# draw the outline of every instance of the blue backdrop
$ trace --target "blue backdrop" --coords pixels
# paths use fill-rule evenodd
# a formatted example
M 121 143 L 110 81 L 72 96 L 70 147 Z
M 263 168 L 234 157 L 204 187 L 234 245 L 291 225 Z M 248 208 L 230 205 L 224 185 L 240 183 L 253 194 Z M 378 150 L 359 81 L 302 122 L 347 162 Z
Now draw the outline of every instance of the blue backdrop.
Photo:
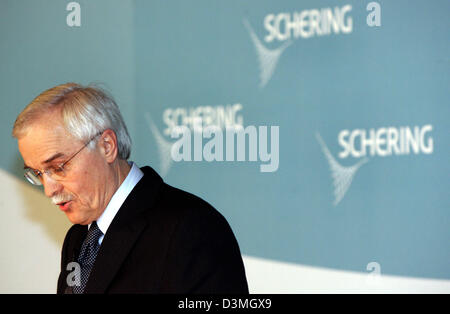
M 151 165 L 171 184 L 199 195 L 215 206 L 230 222 L 244 254 L 300 264 L 363 272 L 370 261 L 378 262 L 383 273 L 404 276 L 450 279 L 449 144 L 449 1 L 363 1 L 359 0 L 273 1 L 144 1 L 78 0 L 80 25 L 69 26 L 77 9 L 67 9 L 68 1 L 31 1 L 3 0 L 0 5 L 1 69 L 0 73 L 2 169 L 21 177 L 22 161 L 10 133 L 15 117 L 40 92 L 55 85 L 71 81 L 82 83 L 101 82 L 116 97 L 133 139 L 132 159 L 140 165 Z M 250 161 L 248 141 L 245 161 L 173 161 L 169 149 L 175 141 L 170 135 L 175 126 L 185 126 L 192 130 L 192 123 L 197 116 L 203 118 L 204 126 L 218 126 L 224 134 L 226 127 L 255 126 L 258 138 L 262 135 L 258 126 L 279 127 L 279 137 L 268 137 L 269 149 L 279 142 L 279 165 L 271 172 L 261 172 L 260 165 L 266 163 L 259 154 L 256 161 Z

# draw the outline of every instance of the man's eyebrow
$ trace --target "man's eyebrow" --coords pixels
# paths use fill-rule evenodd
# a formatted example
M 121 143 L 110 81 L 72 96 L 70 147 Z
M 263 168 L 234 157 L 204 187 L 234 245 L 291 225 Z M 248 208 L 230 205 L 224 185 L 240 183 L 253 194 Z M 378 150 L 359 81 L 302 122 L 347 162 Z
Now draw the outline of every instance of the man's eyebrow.
M 44 164 L 49 163 L 55 159 L 61 157 L 65 155 L 62 153 L 57 153 L 55 154 L 43 162 Z M 30 167 L 24 163 L 24 169 L 34 169 Z
M 46 160 L 42 162 L 44 163 L 42 164 L 46 164 L 49 163 L 55 159 L 56 159 L 60 157 L 64 156 L 64 154 L 62 153 L 57 153 L 55 154 Z

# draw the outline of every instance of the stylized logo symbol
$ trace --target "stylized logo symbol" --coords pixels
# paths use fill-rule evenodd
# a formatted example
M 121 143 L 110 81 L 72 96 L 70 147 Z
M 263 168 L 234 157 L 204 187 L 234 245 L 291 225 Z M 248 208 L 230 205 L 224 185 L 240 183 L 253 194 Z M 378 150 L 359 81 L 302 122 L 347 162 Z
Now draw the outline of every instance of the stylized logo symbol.
M 150 130 L 154 137 L 156 142 L 159 155 L 160 163 L 160 176 L 165 177 L 169 171 L 172 164 L 171 153 L 171 147 L 174 144 L 164 139 L 154 123 L 149 113 L 145 112 L 145 118 Z
M 268 82 L 272 76 L 275 70 L 277 64 L 281 55 L 288 46 L 292 43 L 290 40 L 286 42 L 280 47 L 276 49 L 270 50 L 264 46 L 256 35 L 248 21 L 244 18 L 243 22 L 249 33 L 255 47 L 259 62 L 260 76 L 260 88 L 263 88 Z
M 316 133 L 316 137 L 329 164 L 334 187 L 334 193 L 335 199 L 333 203 L 335 207 L 342 199 L 348 190 L 352 182 L 353 178 L 357 171 L 364 163 L 368 162 L 368 158 L 363 159 L 356 164 L 349 167 L 345 167 L 339 164 L 332 155 L 321 137 L 319 133 Z

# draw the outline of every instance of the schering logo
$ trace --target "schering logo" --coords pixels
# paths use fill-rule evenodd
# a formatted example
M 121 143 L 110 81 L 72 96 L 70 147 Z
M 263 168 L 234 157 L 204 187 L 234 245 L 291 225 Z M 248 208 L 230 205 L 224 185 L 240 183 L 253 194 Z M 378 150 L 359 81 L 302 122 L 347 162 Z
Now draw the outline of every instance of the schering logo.
M 335 207 L 340 202 L 349 189 L 355 175 L 359 168 L 369 160 L 367 156 L 374 157 L 385 157 L 418 154 L 432 154 L 434 150 L 434 143 L 432 135 L 433 126 L 430 124 L 422 126 L 406 127 L 383 127 L 376 129 L 364 130 L 366 129 L 343 130 L 339 132 L 337 137 L 338 143 L 342 150 L 338 152 L 338 158 L 343 159 L 350 157 L 359 158 L 361 160 L 350 166 L 344 166 L 339 163 L 331 153 L 319 133 L 316 133 L 316 138 L 320 145 L 329 165 L 334 188 L 334 194 L 335 198 L 334 203 Z
M 333 34 L 350 34 L 353 30 L 353 20 L 350 14 L 352 7 L 351 5 L 345 5 L 341 7 L 304 10 L 299 12 L 271 14 L 266 15 L 263 22 L 263 26 L 266 31 L 264 38 L 264 43 L 279 42 L 283 42 L 282 45 L 276 48 L 269 48 L 264 45 L 256 34 L 250 23 L 245 18 L 243 22 L 249 33 L 256 50 L 260 71 L 260 88 L 264 88 L 272 76 L 274 72 L 280 57 L 287 47 L 292 44 L 292 39 L 304 38 L 305 39 L 315 37 L 325 36 Z

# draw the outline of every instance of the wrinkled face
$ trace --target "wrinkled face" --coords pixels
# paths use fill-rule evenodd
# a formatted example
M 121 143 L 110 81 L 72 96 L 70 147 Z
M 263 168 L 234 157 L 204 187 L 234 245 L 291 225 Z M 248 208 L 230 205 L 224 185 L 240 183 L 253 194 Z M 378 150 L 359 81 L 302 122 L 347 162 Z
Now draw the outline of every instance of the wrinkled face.
M 64 166 L 64 177 L 57 180 L 50 177 L 45 173 L 41 176 L 46 196 L 62 209 L 72 223 L 86 225 L 97 219 L 105 209 L 110 197 L 106 190 L 108 179 L 110 175 L 108 164 L 105 159 L 101 145 L 96 145 L 96 149 L 84 148 Z M 24 136 L 18 139 L 19 150 L 24 160 L 25 166 L 42 171 L 54 168 L 66 161 L 82 148 L 85 143 L 76 139 L 63 128 L 61 121 L 61 116 L 55 113 L 32 124 Z M 97 143 L 101 136 L 93 140 Z

